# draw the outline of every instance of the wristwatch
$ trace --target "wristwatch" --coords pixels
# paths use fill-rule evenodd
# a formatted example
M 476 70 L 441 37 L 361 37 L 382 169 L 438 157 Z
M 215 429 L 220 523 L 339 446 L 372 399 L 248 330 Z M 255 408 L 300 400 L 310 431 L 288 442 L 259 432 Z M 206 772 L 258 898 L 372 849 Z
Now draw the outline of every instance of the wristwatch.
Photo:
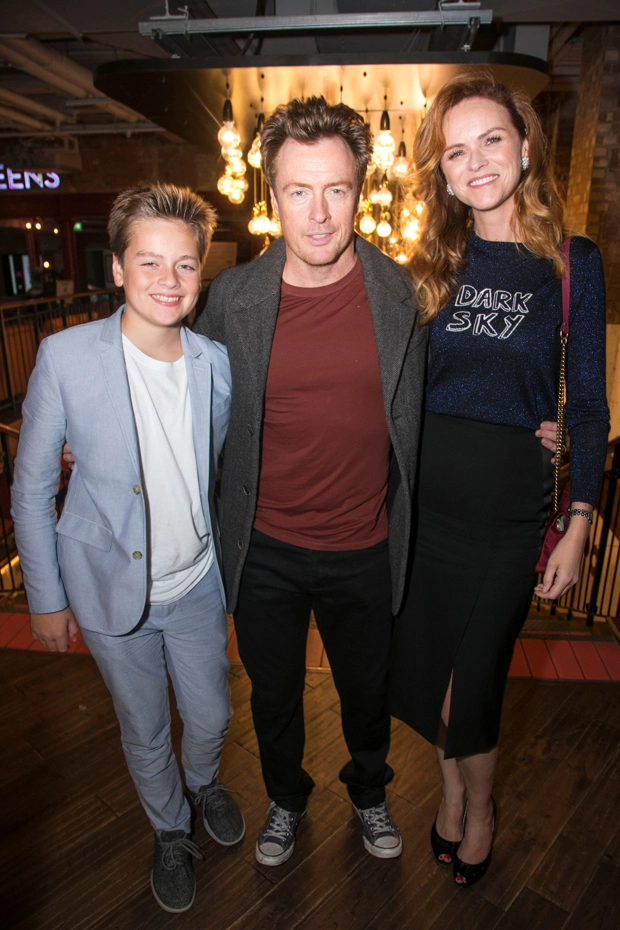
M 575 516 L 582 516 L 586 518 L 592 526 L 593 520 L 593 512 L 588 510 L 579 508 L 575 508 L 568 511 L 570 517 Z

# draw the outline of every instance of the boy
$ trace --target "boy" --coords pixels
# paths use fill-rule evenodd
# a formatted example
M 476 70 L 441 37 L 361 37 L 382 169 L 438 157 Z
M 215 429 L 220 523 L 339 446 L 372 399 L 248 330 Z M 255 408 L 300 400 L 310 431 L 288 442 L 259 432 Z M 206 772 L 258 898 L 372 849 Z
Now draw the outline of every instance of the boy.
M 229 720 L 227 637 L 218 530 L 213 501 L 215 474 L 229 419 L 230 371 L 225 348 L 184 328 L 183 320 L 195 305 L 200 289 L 200 270 L 215 224 L 215 212 L 190 190 L 156 183 L 123 192 L 114 202 L 109 223 L 115 284 L 124 287 L 126 302 L 111 318 L 70 328 L 43 340 L 26 397 L 12 493 L 12 510 L 34 637 L 53 651 L 68 651 L 68 638 L 75 641 L 78 625 L 113 697 L 126 760 L 142 804 L 156 833 L 151 887 L 162 909 L 177 913 L 191 908 L 196 890 L 191 858 L 202 853 L 190 840 L 191 819 L 171 741 L 166 669 L 170 675 L 184 728 L 182 758 L 187 786 L 202 811 L 207 832 L 222 845 L 232 845 L 243 838 L 245 826 L 237 804 L 215 779 Z M 76 460 L 61 519 L 54 510 L 60 451 L 66 438 Z

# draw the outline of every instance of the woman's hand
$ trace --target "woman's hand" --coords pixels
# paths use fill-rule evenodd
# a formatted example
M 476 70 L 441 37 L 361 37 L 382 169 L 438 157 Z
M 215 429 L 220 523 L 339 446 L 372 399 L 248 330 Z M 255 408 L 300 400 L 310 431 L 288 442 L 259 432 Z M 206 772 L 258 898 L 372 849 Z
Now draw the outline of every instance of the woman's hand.
M 553 421 L 542 421 L 538 429 L 534 434 L 540 439 L 543 446 L 554 453 L 556 452 L 557 434 L 557 422 Z M 564 453 L 570 448 L 570 438 L 567 433 L 565 436 Z M 552 465 L 555 461 L 555 454 L 551 461 Z
M 68 443 L 65 441 L 62 452 L 62 458 L 65 464 L 69 469 L 71 471 L 73 471 L 75 464 L 75 459 L 71 450 Z
M 60 611 L 42 614 L 31 614 L 31 631 L 34 638 L 51 651 L 67 652 L 69 648 L 68 638 L 75 642 L 77 638 L 78 623 L 71 609 L 68 607 Z
M 541 583 L 536 586 L 534 590 L 535 595 L 542 598 L 552 600 L 559 598 L 577 582 L 583 553 L 590 529 L 589 521 L 584 516 L 572 516 L 565 535 L 558 543 L 551 554 Z M 577 508 L 591 510 L 589 505 L 580 503 L 572 505 Z

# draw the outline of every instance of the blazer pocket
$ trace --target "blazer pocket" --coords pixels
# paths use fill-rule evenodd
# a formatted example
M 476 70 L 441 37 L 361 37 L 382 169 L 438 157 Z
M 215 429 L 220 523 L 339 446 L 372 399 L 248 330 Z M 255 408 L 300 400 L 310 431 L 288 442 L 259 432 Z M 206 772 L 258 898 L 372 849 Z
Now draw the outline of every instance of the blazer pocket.
M 105 551 L 110 551 L 112 543 L 112 532 L 104 526 L 89 520 L 69 511 L 64 510 L 56 528 L 56 533 Z

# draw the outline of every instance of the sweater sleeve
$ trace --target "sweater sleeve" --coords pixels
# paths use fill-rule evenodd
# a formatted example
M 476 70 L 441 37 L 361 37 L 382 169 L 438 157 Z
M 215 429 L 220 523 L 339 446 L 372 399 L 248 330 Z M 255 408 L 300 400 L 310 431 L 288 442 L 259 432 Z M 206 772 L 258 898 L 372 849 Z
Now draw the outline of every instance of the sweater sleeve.
M 576 237 L 571 244 L 570 269 L 571 301 L 569 322 L 570 328 L 567 352 L 567 427 L 571 441 L 571 496 L 573 500 L 595 505 L 605 464 L 609 426 L 609 412 L 606 400 L 605 338 L 606 334 L 606 311 L 605 286 L 601 256 L 596 244 L 582 237 Z

